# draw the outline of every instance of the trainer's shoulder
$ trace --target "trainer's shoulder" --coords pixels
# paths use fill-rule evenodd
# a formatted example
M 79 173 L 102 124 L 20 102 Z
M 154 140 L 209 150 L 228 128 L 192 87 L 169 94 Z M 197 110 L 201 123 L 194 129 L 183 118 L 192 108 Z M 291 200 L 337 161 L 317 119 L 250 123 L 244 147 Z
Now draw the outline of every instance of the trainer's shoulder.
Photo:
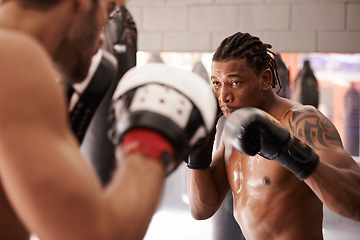
M 10 69 L 8 68 L 10 64 L 14 64 L 21 69 L 25 70 L 33 64 L 44 64 L 46 65 L 51 62 L 51 58 L 45 49 L 38 40 L 31 36 L 27 34 L 17 31 L 1 29 L 0 32 L 0 58 L 1 64 L 3 67 L 7 66 L 3 70 Z
M 5 102 L 13 101 L 13 103 L 35 101 L 42 97 L 43 99 L 49 95 L 55 95 L 57 85 L 56 80 L 58 76 L 53 62 L 44 47 L 35 39 L 22 33 L 6 30 L 0 30 L 0 102 L 4 100 Z M 48 91 L 43 91 L 44 88 Z
M 27 34 L 20 32 L 11 30 L 1 29 L 0 32 L 0 66 L 1 70 L 0 72 L 3 77 L 7 75 L 11 75 L 15 77 L 21 77 L 21 75 L 26 75 L 31 76 L 34 72 L 40 72 L 35 70 L 47 69 L 53 72 L 54 67 L 50 56 L 46 50 L 40 42 L 33 37 Z
M 42 48 L 39 42 L 33 37 L 28 34 L 19 31 L 4 29 L 0 29 L 0 44 L 1 42 L 0 48 L 5 52 L 10 52 L 12 53 L 17 52 L 21 53 L 19 52 L 30 50 L 41 51 Z M 17 48 L 11 48 L 15 46 L 17 46 Z

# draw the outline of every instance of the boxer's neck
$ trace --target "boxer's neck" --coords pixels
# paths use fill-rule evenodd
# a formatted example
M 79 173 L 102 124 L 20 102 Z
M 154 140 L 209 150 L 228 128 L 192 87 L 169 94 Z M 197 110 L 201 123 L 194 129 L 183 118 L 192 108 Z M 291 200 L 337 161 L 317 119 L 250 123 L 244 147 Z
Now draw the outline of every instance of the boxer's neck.
M 276 103 L 277 97 L 274 93 L 272 89 L 270 89 L 264 93 L 263 102 L 261 106 L 258 108 L 268 113 L 270 113 L 272 108 L 273 108 L 274 104 Z

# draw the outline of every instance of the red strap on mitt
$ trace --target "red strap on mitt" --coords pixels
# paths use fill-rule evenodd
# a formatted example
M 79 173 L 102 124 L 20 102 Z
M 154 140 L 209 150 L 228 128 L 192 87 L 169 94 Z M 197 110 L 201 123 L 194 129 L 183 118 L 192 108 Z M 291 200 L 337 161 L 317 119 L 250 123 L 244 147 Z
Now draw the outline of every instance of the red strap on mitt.
M 162 163 L 162 158 L 163 154 L 167 152 L 172 156 L 174 155 L 174 151 L 172 146 L 168 140 L 157 132 L 147 129 L 134 129 L 125 134 L 123 142 L 125 147 L 130 144 L 136 142 L 139 146 L 133 151 L 141 153 Z

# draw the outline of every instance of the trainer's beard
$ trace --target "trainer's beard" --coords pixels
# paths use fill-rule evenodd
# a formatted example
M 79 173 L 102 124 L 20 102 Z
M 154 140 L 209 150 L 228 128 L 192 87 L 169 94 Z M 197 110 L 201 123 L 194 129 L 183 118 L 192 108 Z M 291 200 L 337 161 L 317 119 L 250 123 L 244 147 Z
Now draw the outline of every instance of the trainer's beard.
M 71 79 L 72 83 L 79 83 L 83 81 L 84 81 L 88 74 L 91 63 L 91 57 L 90 55 L 88 59 L 83 59 L 83 61 L 79 62 L 73 70 L 71 74 Z
M 70 73 L 63 68 L 61 64 L 57 63 L 55 65 L 59 73 L 59 77 L 57 78 L 57 82 L 59 82 L 62 84 L 66 82 L 67 83 L 71 85 L 75 83 L 79 83 L 85 80 L 85 78 L 87 74 L 87 72 L 83 75 L 85 76 L 80 76 Z

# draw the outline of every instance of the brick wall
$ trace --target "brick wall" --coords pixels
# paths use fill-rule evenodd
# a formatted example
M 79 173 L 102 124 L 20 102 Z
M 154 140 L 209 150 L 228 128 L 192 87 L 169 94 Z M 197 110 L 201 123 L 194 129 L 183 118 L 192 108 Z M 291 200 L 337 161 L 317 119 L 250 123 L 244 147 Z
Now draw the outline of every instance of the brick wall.
M 259 37 L 264 41 L 273 45 L 273 50 L 279 52 L 353 52 L 360 53 L 360 0 L 129 0 L 127 6 L 136 21 L 139 33 L 138 44 L 139 50 L 156 52 L 165 51 L 181 51 L 210 52 L 215 50 L 222 39 L 237 31 L 248 32 Z

